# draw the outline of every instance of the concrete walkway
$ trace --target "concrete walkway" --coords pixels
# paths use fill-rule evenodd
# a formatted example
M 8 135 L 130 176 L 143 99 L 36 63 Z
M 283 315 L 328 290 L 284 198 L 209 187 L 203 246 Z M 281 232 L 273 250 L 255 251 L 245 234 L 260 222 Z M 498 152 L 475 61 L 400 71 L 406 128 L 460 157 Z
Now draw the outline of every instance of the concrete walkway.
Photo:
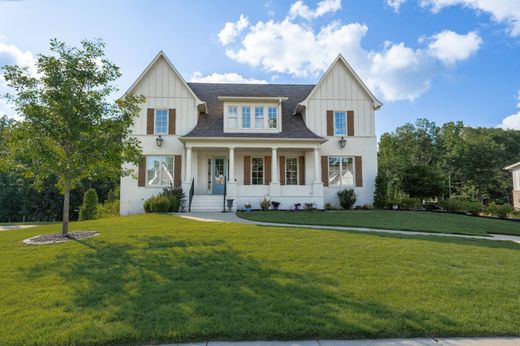
M 170 344 L 161 346 L 171 346 L 175 345 L 190 346 L 282 346 L 516 346 L 520 345 L 520 338 L 496 337 L 491 337 L 487 338 L 440 338 L 436 339 L 430 338 L 398 339 L 357 340 L 319 340 L 297 341 L 288 341 L 284 342 L 278 341 L 222 342 L 207 342 L 183 344 Z
M 2 231 L 15 230 L 28 228 L 35 227 L 35 225 L 16 225 L 4 226 L 0 225 L 0 231 Z
M 307 228 L 314 229 L 323 229 L 349 231 L 353 231 L 373 233 L 384 233 L 410 235 L 451 237 L 471 239 L 480 239 L 498 241 L 511 241 L 520 244 L 520 236 L 492 234 L 488 237 L 482 236 L 465 235 L 442 233 L 425 232 L 415 231 L 406 231 L 394 230 L 376 229 L 357 227 L 327 226 L 315 225 L 303 225 L 279 223 L 272 223 L 247 220 L 239 217 L 234 213 L 208 212 L 200 212 L 196 213 L 182 213 L 178 214 L 180 217 L 193 220 L 205 222 L 230 222 L 246 224 L 280 227 Z

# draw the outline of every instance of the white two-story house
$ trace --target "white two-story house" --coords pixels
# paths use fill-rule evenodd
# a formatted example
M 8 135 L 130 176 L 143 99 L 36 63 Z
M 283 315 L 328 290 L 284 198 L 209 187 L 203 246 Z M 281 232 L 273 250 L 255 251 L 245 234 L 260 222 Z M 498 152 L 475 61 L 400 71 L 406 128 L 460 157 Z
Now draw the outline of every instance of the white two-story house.
M 375 111 L 382 106 L 343 57 L 339 55 L 316 85 L 187 83 L 166 56 L 160 52 L 126 93 L 141 94 L 147 98 L 134 124 L 133 133 L 141 142 L 144 156 L 136 169 L 137 175 L 121 178 L 121 215 L 143 212 L 143 200 L 161 192 L 162 188 L 171 184 L 182 187 L 187 199 L 192 190 L 191 211 L 222 211 L 225 199 L 233 199 L 233 209 L 240 209 L 249 203 L 255 208 L 259 208 L 260 200 L 266 198 L 280 203 L 280 209 L 293 209 L 295 203 L 313 203 L 316 208 L 323 208 L 326 203 L 338 206 L 337 191 L 346 188 L 354 188 L 358 195 L 356 205 L 372 204 L 377 166 L 377 142 L 375 132 Z

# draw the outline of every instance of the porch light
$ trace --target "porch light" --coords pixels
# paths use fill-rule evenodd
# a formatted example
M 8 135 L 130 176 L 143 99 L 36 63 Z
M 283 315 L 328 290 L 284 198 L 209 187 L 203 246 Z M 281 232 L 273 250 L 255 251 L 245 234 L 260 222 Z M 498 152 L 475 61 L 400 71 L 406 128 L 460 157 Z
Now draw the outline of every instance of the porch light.
M 161 147 L 164 141 L 164 140 L 160 134 L 156 139 L 156 142 L 157 146 Z
M 346 144 L 346 139 L 342 136 L 340 140 L 339 141 L 339 142 L 341 149 L 345 148 Z

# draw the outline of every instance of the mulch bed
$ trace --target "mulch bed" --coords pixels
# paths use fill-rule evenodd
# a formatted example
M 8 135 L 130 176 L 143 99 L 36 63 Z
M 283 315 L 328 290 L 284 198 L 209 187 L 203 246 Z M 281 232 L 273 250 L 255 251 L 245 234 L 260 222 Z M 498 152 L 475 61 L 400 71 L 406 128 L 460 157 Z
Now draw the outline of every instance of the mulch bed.
M 24 244 L 33 245 L 50 244 L 61 243 L 73 240 L 77 240 L 89 238 L 99 235 L 99 233 L 94 231 L 76 231 L 74 232 L 69 232 L 68 237 L 64 237 L 61 233 L 42 235 L 35 236 L 24 240 L 23 241 Z

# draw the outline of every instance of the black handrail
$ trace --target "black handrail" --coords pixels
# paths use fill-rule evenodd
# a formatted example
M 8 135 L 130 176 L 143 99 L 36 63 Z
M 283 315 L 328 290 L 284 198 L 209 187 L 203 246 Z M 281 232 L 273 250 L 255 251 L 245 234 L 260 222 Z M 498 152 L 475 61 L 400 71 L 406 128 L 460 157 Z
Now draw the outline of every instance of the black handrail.
M 194 178 L 192 178 L 192 181 L 191 186 L 189 192 L 189 199 L 188 212 L 191 212 L 191 206 L 193 198 L 194 192 Z
M 224 176 L 224 186 L 223 203 L 223 210 L 222 212 L 226 213 L 226 202 L 227 186 L 227 177 Z

